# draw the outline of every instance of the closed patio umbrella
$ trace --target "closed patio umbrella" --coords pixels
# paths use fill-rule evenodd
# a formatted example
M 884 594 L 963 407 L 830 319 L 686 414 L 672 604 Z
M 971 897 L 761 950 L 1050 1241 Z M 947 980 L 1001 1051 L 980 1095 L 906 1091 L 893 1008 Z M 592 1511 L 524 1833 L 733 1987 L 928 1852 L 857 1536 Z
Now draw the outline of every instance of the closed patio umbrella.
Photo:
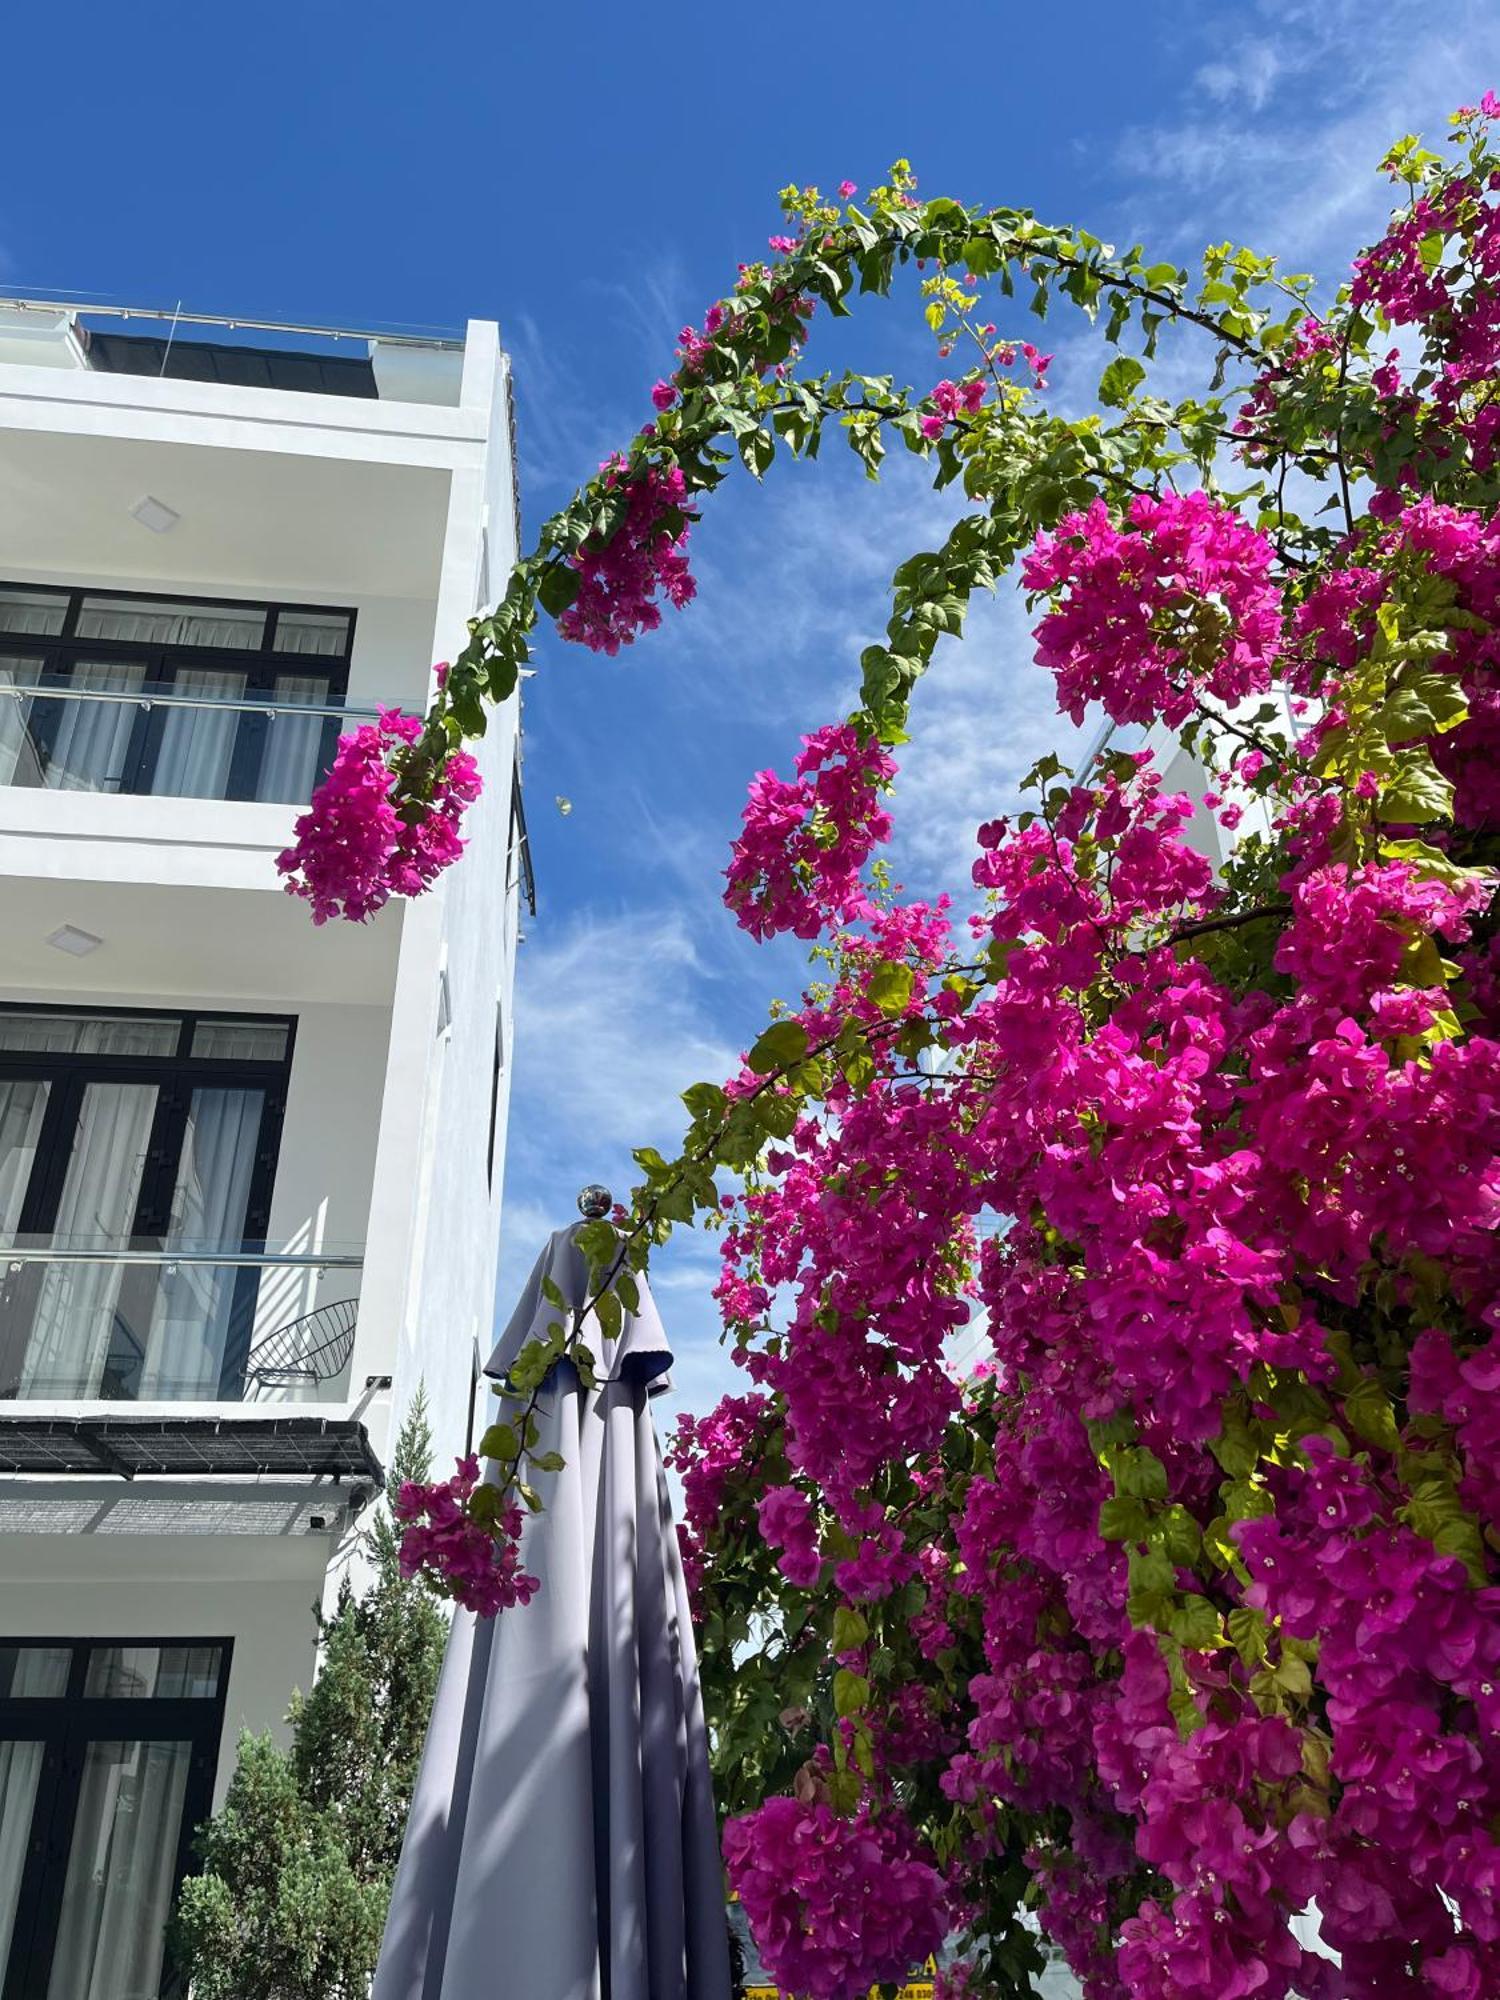
M 667 1386 L 672 1353 L 644 1280 L 638 1306 L 611 1343 L 587 1320 L 583 1333 L 598 1362 L 596 1388 L 585 1391 L 572 1367 L 560 1363 L 540 1394 L 536 1451 L 560 1453 L 564 1469 L 535 1475 L 545 1508 L 526 1522 L 520 1560 L 542 1585 L 532 1602 L 485 1621 L 462 1609 L 455 1614 L 397 1874 L 372 2000 L 728 2000 L 730 1986 L 725 1904 L 692 1627 L 649 1399 Z M 587 1263 L 574 1240 L 576 1225 L 551 1236 L 485 1371 L 498 1382 L 502 1417 L 516 1413 L 504 1383 L 523 1345 L 561 1315 L 542 1293 L 549 1276 L 572 1308 L 587 1298 Z

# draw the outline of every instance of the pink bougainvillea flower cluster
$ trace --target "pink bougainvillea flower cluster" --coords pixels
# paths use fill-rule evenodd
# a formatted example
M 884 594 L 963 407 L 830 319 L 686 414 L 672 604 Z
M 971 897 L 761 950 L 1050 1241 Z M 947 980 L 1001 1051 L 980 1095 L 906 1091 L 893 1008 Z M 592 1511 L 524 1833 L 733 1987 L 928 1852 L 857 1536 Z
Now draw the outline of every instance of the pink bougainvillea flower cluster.
M 308 810 L 295 821 L 295 842 L 276 859 L 289 892 L 309 900 L 315 924 L 337 917 L 364 922 L 395 895 L 411 897 L 424 891 L 464 850 L 460 829 L 464 810 L 481 794 L 481 781 L 475 759 L 460 749 L 448 754 L 426 800 L 400 801 L 394 796 L 401 753 L 422 735 L 421 720 L 394 709 L 382 709 L 377 720 L 341 738 L 330 772 L 315 791 Z
M 480 1479 L 479 1460 L 472 1455 L 458 1461 L 454 1477 L 437 1483 L 404 1482 L 393 1501 L 393 1512 L 402 1529 L 399 1556 L 403 1577 L 422 1575 L 463 1607 L 487 1618 L 513 1606 L 526 1604 L 539 1587 L 538 1579 L 520 1568 L 519 1543 L 522 1527 L 521 1509 L 512 1501 L 501 1506 L 492 1520 L 476 1518 L 470 1506 Z
M 618 461 L 606 468 L 605 485 L 626 495 L 625 513 L 609 540 L 587 545 L 568 560 L 581 579 L 576 596 L 557 620 L 561 636 L 613 657 L 643 631 L 655 630 L 661 623 L 660 598 L 680 610 L 697 592 L 686 554 L 689 525 L 685 513 L 686 486 L 680 467 L 646 467 L 631 473 Z
M 1079 723 L 1089 702 L 1099 701 L 1116 722 L 1183 722 L 1204 692 L 1230 705 L 1269 688 L 1280 650 L 1282 605 L 1271 544 L 1235 511 L 1198 491 L 1184 495 L 1136 496 L 1118 524 L 1102 499 L 1062 520 L 1054 533 L 1041 535 L 1021 566 L 1027 591 L 1055 600 L 1036 632 L 1038 661 L 1055 673 L 1062 708 Z
M 744 928 L 760 938 L 785 930 L 806 939 L 816 935 L 831 907 L 852 918 L 868 906 L 859 875 L 875 846 L 889 837 L 890 817 L 878 801 L 896 766 L 879 742 L 861 736 L 852 724 L 830 725 L 804 738 L 792 782 L 763 771 L 753 781 L 727 877 L 725 900 Z
M 842 1817 L 826 1803 L 774 1797 L 756 1812 L 728 1822 L 723 1845 L 729 1881 L 743 1904 L 768 1972 L 783 1988 L 813 2000 L 863 2000 L 873 1982 L 899 1982 L 941 1943 L 946 1928 L 945 1887 L 937 1867 L 912 1841 L 900 1816 L 861 1811 L 853 1818 Z
M 706 1552 L 720 1521 L 727 1489 L 734 1480 L 751 1477 L 765 1439 L 770 1402 L 768 1397 L 753 1394 L 726 1398 L 701 1419 L 682 1412 L 664 1457 L 668 1466 L 680 1474 L 685 1508 L 677 1529 L 688 1590 L 695 1593 L 703 1575 Z

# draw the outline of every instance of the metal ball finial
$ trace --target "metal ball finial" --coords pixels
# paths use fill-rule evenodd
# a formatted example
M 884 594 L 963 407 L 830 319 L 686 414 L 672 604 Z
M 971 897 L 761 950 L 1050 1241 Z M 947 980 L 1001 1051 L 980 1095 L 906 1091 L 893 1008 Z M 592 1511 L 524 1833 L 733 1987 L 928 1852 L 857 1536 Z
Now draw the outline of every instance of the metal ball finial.
M 577 1198 L 577 1206 L 581 1215 L 590 1220 L 608 1217 L 613 1205 L 613 1198 L 609 1189 L 601 1184 L 591 1183 L 581 1189 Z

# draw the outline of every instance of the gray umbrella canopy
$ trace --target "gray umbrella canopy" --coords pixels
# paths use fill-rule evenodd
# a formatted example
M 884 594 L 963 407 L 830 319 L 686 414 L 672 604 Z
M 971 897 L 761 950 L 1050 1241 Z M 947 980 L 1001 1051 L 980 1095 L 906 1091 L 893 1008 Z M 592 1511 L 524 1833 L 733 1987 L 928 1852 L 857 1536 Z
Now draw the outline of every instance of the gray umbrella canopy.
M 639 1308 L 613 1343 L 587 1322 L 584 1336 L 599 1361 L 597 1388 L 585 1393 L 571 1367 L 557 1367 L 538 1402 L 538 1452 L 560 1452 L 564 1469 L 535 1478 L 545 1504 L 524 1529 L 521 1564 L 542 1583 L 533 1601 L 489 1621 L 456 1612 L 397 1874 L 372 2000 L 729 2000 L 725 1904 L 696 1659 L 682 1572 L 649 1399 L 667 1385 L 672 1353 L 644 1281 Z M 568 1228 L 551 1237 L 485 1371 L 500 1383 L 501 1417 L 515 1413 L 503 1385 L 523 1345 L 559 1316 L 541 1290 L 550 1275 L 571 1305 L 586 1298 L 587 1266 Z

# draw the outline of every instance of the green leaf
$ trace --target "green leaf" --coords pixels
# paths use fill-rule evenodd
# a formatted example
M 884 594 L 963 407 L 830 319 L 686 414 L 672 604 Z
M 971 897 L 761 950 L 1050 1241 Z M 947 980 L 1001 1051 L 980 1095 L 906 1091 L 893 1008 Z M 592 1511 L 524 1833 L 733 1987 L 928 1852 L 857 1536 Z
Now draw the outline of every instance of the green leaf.
M 841 1719 L 861 1713 L 868 1703 L 870 1691 L 869 1683 L 864 1677 L 841 1667 L 835 1674 L 833 1684 L 833 1701 L 836 1716 Z
M 565 563 L 554 562 L 543 570 L 537 589 L 537 598 L 543 609 L 555 619 L 576 600 L 582 581 L 582 573 Z
M 1109 407 L 1122 408 L 1127 404 L 1135 388 L 1145 379 L 1147 371 L 1140 362 L 1129 356 L 1121 355 L 1111 361 L 1104 371 L 1099 384 L 1098 395 L 1100 402 Z
M 1462 686 L 1453 676 L 1439 673 L 1424 673 L 1401 681 L 1388 695 L 1377 716 L 1378 723 L 1390 743 L 1404 743 L 1451 730 L 1467 718 L 1468 706 Z
M 865 1618 L 850 1606 L 840 1604 L 835 1613 L 830 1650 L 836 1655 L 852 1651 L 863 1645 L 869 1634 L 869 1628 Z
M 557 1472 L 563 1470 L 566 1462 L 562 1454 L 555 1451 L 549 1451 L 531 1455 L 530 1462 L 537 1470 L 545 1472 Z
M 1264 1613 L 1250 1607 L 1240 1606 L 1230 1611 L 1226 1622 L 1230 1639 L 1246 1668 L 1255 1668 L 1265 1656 L 1267 1625 Z
M 1400 1443 L 1391 1401 L 1381 1384 L 1372 1377 L 1364 1377 L 1344 1399 L 1344 1413 L 1351 1426 L 1363 1439 L 1393 1453 Z
M 1440 774 L 1429 753 L 1422 750 L 1403 754 L 1392 779 L 1383 785 L 1377 803 L 1377 813 L 1381 820 L 1390 823 L 1422 824 L 1452 818 L 1453 785 Z
M 507 1421 L 488 1426 L 479 1442 L 479 1455 L 483 1458 L 511 1463 L 519 1456 L 520 1442 L 515 1428 Z
M 1176 1603 L 1168 1615 L 1167 1629 L 1180 1644 L 1192 1650 L 1212 1650 L 1222 1642 L 1222 1630 L 1219 1615 L 1210 1601 L 1202 1596 L 1190 1596 Z
M 1099 1512 L 1098 1530 L 1103 1540 L 1144 1542 L 1147 1533 L 1148 1517 L 1144 1505 L 1137 1499 L 1112 1495 L 1102 1503 Z
M 1165 1467 L 1155 1455 L 1143 1447 L 1120 1446 L 1111 1450 L 1107 1456 L 1107 1463 L 1114 1476 L 1117 1492 L 1122 1495 L 1143 1499 L 1165 1499 L 1167 1492 L 1167 1477 Z
M 682 1093 L 682 1101 L 694 1119 L 716 1119 L 723 1116 L 728 1100 L 722 1086 L 708 1082 L 697 1082 Z
M 784 1139 L 791 1135 L 801 1115 L 801 1106 L 797 1098 L 768 1090 L 761 1092 L 747 1107 L 757 1127 L 769 1138 Z M 758 1141 L 754 1151 L 759 1152 Z
M 836 1811 L 844 1815 L 852 1815 L 857 1808 L 863 1788 L 859 1777 L 856 1772 L 843 1768 L 830 1773 L 826 1780 L 830 1802 Z
M 905 964 L 881 963 L 871 973 L 866 989 L 869 999 L 886 1015 L 892 1017 L 901 1015 L 909 1005 L 914 981 L 913 969 Z
M 607 1341 L 617 1339 L 621 1331 L 623 1318 L 621 1301 L 614 1290 L 607 1290 L 600 1295 L 595 1303 L 595 1311 L 603 1336 Z
M 619 1239 L 612 1225 L 603 1218 L 584 1223 L 575 1230 L 574 1241 L 580 1251 L 594 1270 L 605 1270 L 616 1256 L 619 1246 Z
M 809 1044 L 806 1031 L 798 1022 L 783 1020 L 774 1023 L 761 1034 L 750 1050 L 747 1059 L 749 1067 L 758 1075 L 764 1075 L 793 1066 L 805 1057 Z
M 1278 1688 L 1293 1696 L 1304 1697 L 1311 1693 L 1312 1685 L 1311 1675 L 1307 1662 L 1294 1653 L 1285 1651 L 1271 1674 L 1271 1679 Z

